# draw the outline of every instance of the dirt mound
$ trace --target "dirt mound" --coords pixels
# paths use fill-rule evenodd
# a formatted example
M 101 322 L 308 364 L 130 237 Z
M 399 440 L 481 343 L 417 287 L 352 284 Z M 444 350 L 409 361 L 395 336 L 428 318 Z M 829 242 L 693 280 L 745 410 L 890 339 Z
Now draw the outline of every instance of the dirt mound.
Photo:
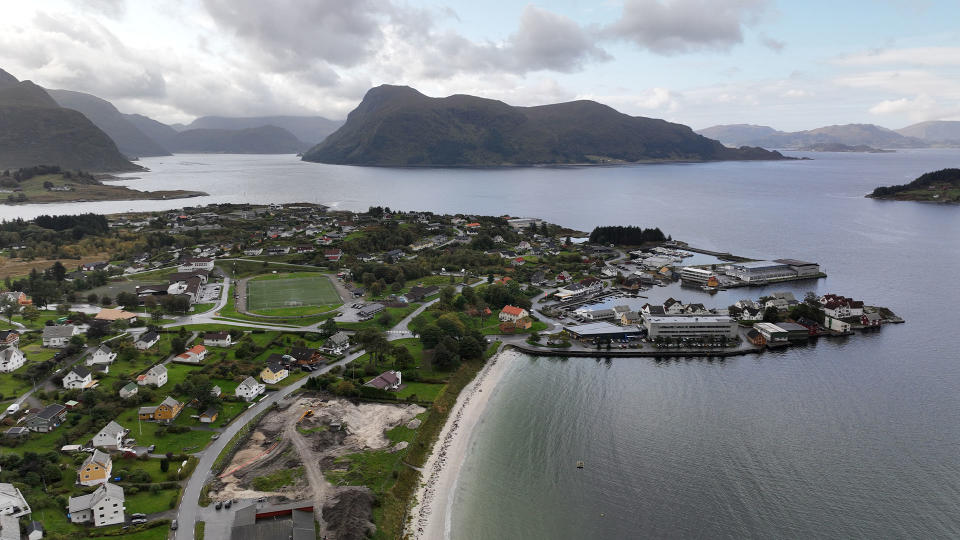
M 374 496 L 368 489 L 361 487 L 345 487 L 337 490 L 335 497 L 322 507 L 322 515 L 327 531 L 339 540 L 363 540 L 371 536 L 375 529 L 372 522 L 373 512 Z

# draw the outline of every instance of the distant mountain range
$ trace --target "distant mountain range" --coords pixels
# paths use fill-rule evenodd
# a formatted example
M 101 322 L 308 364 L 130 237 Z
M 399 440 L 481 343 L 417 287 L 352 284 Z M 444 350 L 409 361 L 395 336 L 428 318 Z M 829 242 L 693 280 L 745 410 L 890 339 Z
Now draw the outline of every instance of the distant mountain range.
M 369 90 L 358 107 L 351 112 L 342 127 L 304 154 L 304 160 L 327 163 L 384 166 L 477 166 L 685 161 L 785 159 L 781 154 L 757 148 L 732 149 L 693 132 L 689 127 L 656 119 L 630 116 L 593 101 L 579 101 L 532 107 L 514 107 L 500 101 L 465 95 L 436 98 L 428 97 L 410 87 L 384 85 Z
M 5 71 L 0 70 L 0 169 L 12 169 L 43 164 L 58 165 L 65 169 L 79 169 L 89 171 L 128 171 L 141 169 L 123 156 L 112 139 L 85 116 L 74 110 L 62 107 L 42 88 L 29 81 L 20 81 Z
M 865 146 L 882 149 L 915 148 L 960 145 L 960 122 L 936 121 L 917 124 L 897 130 L 892 130 L 871 124 L 853 124 L 828 126 L 810 130 L 793 132 L 779 131 L 771 127 L 746 124 L 719 125 L 696 131 L 702 135 L 716 139 L 729 146 L 758 146 L 766 148 L 801 149 L 834 144 L 855 147 Z
M 206 116 L 195 119 L 190 125 L 184 126 L 182 130 L 201 129 L 236 130 L 254 128 L 264 126 L 274 126 L 282 128 L 291 133 L 299 140 L 307 143 L 305 149 L 320 142 L 343 125 L 343 121 L 332 120 L 318 116 L 275 116 L 253 117 L 237 117 Z
M 302 152 L 308 145 L 283 128 L 272 126 L 261 126 L 245 129 L 191 129 L 177 133 L 176 137 L 170 144 L 173 151 L 179 153 L 230 153 L 253 154 L 286 154 Z

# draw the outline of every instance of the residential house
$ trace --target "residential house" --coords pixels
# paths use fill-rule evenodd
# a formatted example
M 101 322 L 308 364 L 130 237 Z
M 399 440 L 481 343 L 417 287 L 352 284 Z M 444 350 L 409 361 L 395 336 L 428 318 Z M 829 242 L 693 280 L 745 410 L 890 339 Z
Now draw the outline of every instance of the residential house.
M 880 326 L 883 322 L 881 316 L 876 312 L 866 312 L 861 315 L 861 325 L 872 327 Z
M 384 256 L 384 261 L 390 263 L 394 263 L 398 261 L 403 258 L 405 254 L 402 250 L 398 249 L 394 249 L 386 252 Z
M 67 510 L 70 521 L 76 524 L 83 524 L 90 523 L 97 527 L 119 524 L 123 524 L 125 517 L 124 496 L 123 489 L 119 486 L 107 482 L 99 486 L 93 493 L 69 498 Z
M 341 258 L 343 254 L 341 249 L 333 248 L 335 249 L 325 249 L 323 253 L 326 260 L 332 262 L 338 262 Z
M 117 353 L 112 351 L 107 345 L 100 345 L 97 350 L 86 358 L 85 362 L 87 367 L 96 366 L 108 366 L 114 362 L 117 356 Z
M 18 347 L 20 338 L 20 333 L 15 330 L 5 330 L 0 332 L 0 349 L 8 347 Z
M 71 338 L 79 333 L 78 327 L 71 325 L 63 325 L 61 326 L 45 326 L 42 335 L 42 343 L 44 347 L 55 348 L 66 348 Z
M 8 429 L 2 434 L 6 438 L 10 438 L 14 439 L 25 438 L 29 436 L 30 430 L 25 427 L 16 426 Z
M 109 481 L 112 468 L 112 460 L 110 455 L 96 448 L 84 461 L 80 466 L 78 470 L 78 478 L 77 483 L 84 486 L 91 486 L 100 484 L 104 484 Z
M 264 248 L 250 248 L 252 249 L 247 249 L 242 252 L 246 256 L 258 256 L 262 254 L 264 250 L 262 249 Z
M 349 335 L 342 331 L 339 331 L 326 339 L 320 351 L 335 355 L 343 354 L 349 348 L 350 340 Z
M 199 421 L 202 423 L 211 423 L 215 422 L 218 417 L 218 411 L 213 408 L 209 408 L 199 416 Z
M 144 420 L 160 422 L 170 422 L 178 416 L 184 407 L 184 404 L 169 396 L 168 396 L 157 406 L 140 407 L 138 414 L 140 420 Z
M 214 386 L 212 387 L 210 392 L 213 397 L 220 397 L 222 394 L 222 390 L 220 386 Z
M 629 326 L 639 324 L 643 321 L 640 312 L 631 311 L 627 311 L 620 315 L 619 321 L 622 326 Z
M 385 309 L 385 305 L 378 303 L 371 303 L 373 304 L 368 304 L 361 309 L 357 314 L 360 320 L 367 320 L 372 319 L 375 315 L 379 313 Z
M 647 303 L 641 306 L 641 313 L 648 315 L 655 316 L 662 316 L 666 315 L 663 305 L 654 305 Z
M 102 261 L 93 262 L 87 263 L 81 265 L 81 270 L 86 272 L 93 271 L 101 271 L 109 269 L 109 263 Z
M 260 376 L 262 381 L 267 384 L 275 384 L 286 378 L 289 374 L 288 370 L 279 362 L 274 361 L 272 362 L 268 362 L 265 368 L 261 372 Z
M 139 350 L 148 350 L 158 343 L 160 339 L 159 333 L 151 330 L 140 334 L 134 342 L 134 346 Z
M 831 294 L 827 294 L 819 299 L 825 314 L 830 317 L 840 319 L 854 317 L 858 318 L 863 315 L 863 309 L 864 305 L 862 301 L 856 301 L 852 299 L 837 295 Z
M 684 305 L 678 300 L 672 298 L 668 298 L 667 300 L 663 302 L 663 306 L 664 310 L 667 315 L 678 315 L 683 314 L 684 310 Z
M 152 385 L 158 388 L 166 384 L 168 380 L 168 370 L 164 365 L 159 364 L 152 367 L 145 373 L 138 376 L 136 381 L 138 386 Z
M 95 384 L 91 371 L 82 366 L 74 366 L 64 377 L 62 383 L 65 389 L 83 389 L 91 387 Z
M 710 311 L 701 303 L 695 303 L 691 304 L 683 305 L 683 314 L 688 315 L 709 315 Z
M 66 420 L 67 410 L 64 405 L 56 404 L 51 404 L 36 412 L 27 415 L 25 423 L 27 428 L 34 432 L 44 433 L 52 431 Z
M 766 345 L 767 341 L 764 335 L 759 332 L 755 329 L 751 328 L 747 333 L 747 339 L 753 344 L 758 346 L 762 346 Z
M 546 282 L 546 272 L 543 270 L 538 270 L 533 273 L 530 279 L 531 284 L 535 286 L 543 286 Z
M 25 293 L 18 291 L 11 291 L 9 292 L 0 293 L 0 299 L 6 299 L 17 304 L 17 305 L 22 306 L 31 305 L 32 301 Z
M 0 372 L 7 373 L 17 370 L 25 364 L 26 360 L 24 353 L 18 347 L 7 347 L 7 348 L 0 350 Z
M 404 295 L 405 300 L 409 303 L 422 301 L 429 296 L 439 293 L 440 289 L 439 286 L 428 286 L 426 287 L 417 285 L 411 288 L 409 292 Z
M 124 439 L 130 430 L 125 428 L 115 421 L 111 421 L 95 435 L 92 440 L 92 446 L 109 449 L 122 448 Z
M 236 397 L 243 399 L 248 402 L 253 400 L 265 391 L 265 385 L 256 381 L 253 377 L 248 377 L 238 385 L 235 391 Z
M 128 323 L 128 324 L 136 322 L 137 318 L 137 314 L 120 309 L 104 308 L 96 315 L 95 319 L 99 321 L 105 321 L 111 323 L 122 321 Z
M 175 357 L 175 361 L 183 363 L 198 364 L 204 360 L 207 351 L 203 345 L 195 345 L 185 352 L 180 354 Z
M 19 519 L 11 516 L 0 515 L 0 540 L 21 540 L 20 524 Z
M 218 332 L 204 333 L 204 345 L 208 347 L 212 346 L 221 347 L 228 347 L 232 345 L 232 338 L 229 332 L 225 331 Z
M 26 540 L 41 540 L 44 536 L 44 528 L 41 522 L 37 521 L 31 521 L 28 525 L 26 529 Z
M 214 259 L 206 257 L 200 257 L 196 258 L 186 258 L 181 261 L 178 267 L 178 272 L 188 272 L 198 270 L 203 270 L 212 271 L 214 268 Z
M 522 318 L 529 317 L 529 312 L 522 308 L 510 305 L 506 305 L 501 310 L 498 317 L 501 322 L 511 322 L 515 323 Z
M 29 505 L 18 488 L 9 483 L 0 483 L 0 515 L 8 516 L 17 518 L 31 514 L 31 509 Z
M 402 385 L 402 376 L 400 371 L 394 371 L 392 370 L 382 373 L 364 384 L 364 386 L 372 387 L 387 391 L 396 390 Z
M 121 398 L 126 399 L 137 395 L 138 391 L 138 386 L 135 382 L 130 382 L 124 386 L 120 389 L 119 394 Z
M 314 349 L 298 347 L 292 347 L 288 355 L 293 358 L 297 365 L 304 367 L 313 367 L 326 361 L 326 359 L 318 350 Z

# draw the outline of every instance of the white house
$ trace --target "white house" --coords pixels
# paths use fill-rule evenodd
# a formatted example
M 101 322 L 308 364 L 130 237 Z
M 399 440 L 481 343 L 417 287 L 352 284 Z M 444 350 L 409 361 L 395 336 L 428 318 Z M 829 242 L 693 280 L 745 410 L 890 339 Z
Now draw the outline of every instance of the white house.
M 137 383 L 139 386 L 152 385 L 159 388 L 166 384 L 168 377 L 167 369 L 162 363 L 154 366 L 144 374 L 137 376 Z
M 204 345 L 208 347 L 212 346 L 221 347 L 228 347 L 232 345 L 232 338 L 229 332 L 224 331 L 204 334 Z
M 124 495 L 122 487 L 108 483 L 104 483 L 91 494 L 74 497 L 70 497 L 67 508 L 70 521 L 77 524 L 90 523 L 97 527 L 124 523 Z
M 155 331 L 147 331 L 138 336 L 134 343 L 135 347 L 139 350 L 147 350 L 149 349 L 159 342 L 160 338 L 159 334 Z
M 396 390 L 402 385 L 402 375 L 400 371 L 394 371 L 387 371 L 368 381 L 364 386 L 372 387 L 387 391 Z
M 120 389 L 119 393 L 120 397 L 125 399 L 132 397 L 138 393 L 138 386 L 136 383 L 130 382 Z
M 26 360 L 25 356 L 19 348 L 13 347 L 9 347 L 0 351 L 0 372 L 8 373 L 16 370 L 23 366 Z
M 235 393 L 236 397 L 241 398 L 248 402 L 254 399 L 265 391 L 265 385 L 257 382 L 253 377 L 247 377 L 244 381 L 237 386 Z
M 62 326 L 45 326 L 43 330 L 42 339 L 42 343 L 44 347 L 57 348 L 66 348 L 71 338 L 79 333 L 77 327 L 72 325 L 64 325 Z
M 19 517 L 32 513 L 29 505 L 18 488 L 9 483 L 0 483 L 0 515 Z
M 321 348 L 321 351 L 336 355 L 344 353 L 349 348 L 350 336 L 342 331 L 338 331 L 327 339 Z
M 203 257 L 197 258 L 188 258 L 181 261 L 178 267 L 178 272 L 189 272 L 199 270 L 203 270 L 212 271 L 214 267 L 214 259 Z
M 96 365 L 109 365 L 113 363 L 117 356 L 117 353 L 112 351 L 107 345 L 100 345 L 94 353 L 87 357 L 85 362 L 88 367 Z
M 82 366 L 76 366 L 63 377 L 63 386 L 67 389 L 84 389 L 90 387 L 94 384 L 91 371 Z
M 529 316 L 528 311 L 522 308 L 510 305 L 505 305 L 499 313 L 499 320 L 502 322 L 515 322 L 521 319 Z
M 123 446 L 123 440 L 130 431 L 114 421 L 111 421 L 95 435 L 92 441 L 93 446 L 111 449 L 119 448 Z

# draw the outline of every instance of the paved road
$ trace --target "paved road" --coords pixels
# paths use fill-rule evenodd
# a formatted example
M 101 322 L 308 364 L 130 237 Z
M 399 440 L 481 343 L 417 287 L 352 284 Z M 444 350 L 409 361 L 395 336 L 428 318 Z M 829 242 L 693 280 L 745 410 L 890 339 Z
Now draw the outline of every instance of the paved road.
M 218 439 L 198 455 L 199 461 L 194 472 L 188 480 L 184 489 L 177 518 L 180 525 L 175 535 L 175 540 L 194 540 L 194 524 L 198 519 L 202 510 L 198 503 L 202 488 L 212 477 L 211 469 L 217 457 L 235 435 L 258 414 L 301 387 L 311 378 L 328 372 L 336 366 L 343 366 L 363 355 L 364 351 L 358 351 L 333 364 L 324 367 L 280 390 L 271 393 L 239 416 L 226 428 Z

